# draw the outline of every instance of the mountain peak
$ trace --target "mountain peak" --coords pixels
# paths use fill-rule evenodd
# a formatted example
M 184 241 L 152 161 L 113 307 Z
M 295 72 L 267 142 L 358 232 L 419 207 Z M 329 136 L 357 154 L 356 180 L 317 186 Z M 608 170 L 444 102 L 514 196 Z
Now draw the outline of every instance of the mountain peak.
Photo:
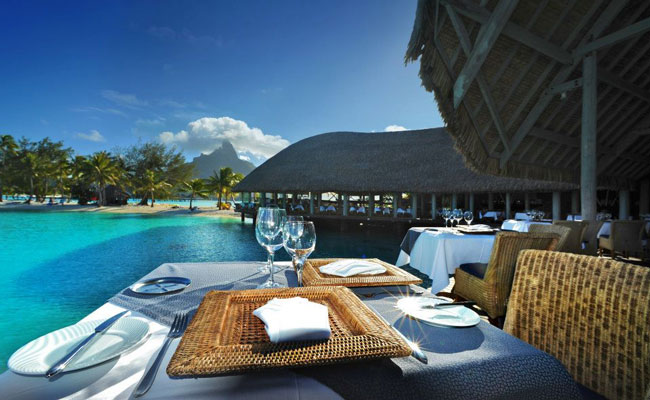
M 195 170 L 195 177 L 206 178 L 214 174 L 214 170 L 218 172 L 220 168 L 227 167 L 232 168 L 234 172 L 238 172 L 246 175 L 252 171 L 255 167 L 252 163 L 240 159 L 233 145 L 229 141 L 224 140 L 219 148 L 217 148 L 208 154 L 202 154 L 194 158 L 192 162 Z

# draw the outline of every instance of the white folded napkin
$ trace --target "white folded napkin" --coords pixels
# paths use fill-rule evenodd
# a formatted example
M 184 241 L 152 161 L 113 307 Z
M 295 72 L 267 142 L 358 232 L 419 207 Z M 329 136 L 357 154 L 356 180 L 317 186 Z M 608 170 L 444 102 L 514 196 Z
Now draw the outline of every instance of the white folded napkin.
M 483 224 L 478 224 L 474 225 L 470 225 L 468 228 L 468 229 L 473 230 L 487 230 L 491 229 L 491 227 L 487 225 Z
M 278 343 L 291 341 L 314 340 L 324 340 L 329 338 L 331 334 L 331 330 L 328 317 L 328 309 L 326 306 L 312 302 L 305 298 L 297 297 L 285 299 L 274 298 L 262 307 L 256 309 L 253 314 L 264 322 L 266 331 L 272 343 Z
M 357 275 L 374 275 L 381 274 L 386 272 L 386 268 L 379 264 L 367 261 L 350 259 L 346 259 L 344 260 L 340 260 L 320 267 L 319 269 L 321 273 L 343 277 L 347 277 Z

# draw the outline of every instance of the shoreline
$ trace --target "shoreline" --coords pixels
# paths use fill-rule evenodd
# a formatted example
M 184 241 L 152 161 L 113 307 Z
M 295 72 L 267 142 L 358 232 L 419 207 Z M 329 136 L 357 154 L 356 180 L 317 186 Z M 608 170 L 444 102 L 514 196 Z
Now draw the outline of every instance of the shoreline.
M 79 205 L 75 204 L 55 205 L 50 206 L 46 203 L 38 203 L 26 204 L 17 201 L 5 200 L 0 205 L 0 211 L 4 210 L 15 211 L 36 211 L 59 212 L 75 212 L 129 214 L 156 215 L 193 215 L 205 217 L 217 217 L 240 218 L 240 214 L 231 210 L 219 210 L 215 207 L 201 207 L 194 211 L 189 211 L 189 207 L 177 207 L 167 204 L 155 204 L 154 207 L 128 204 L 124 206 L 106 206 L 98 207 L 95 205 Z

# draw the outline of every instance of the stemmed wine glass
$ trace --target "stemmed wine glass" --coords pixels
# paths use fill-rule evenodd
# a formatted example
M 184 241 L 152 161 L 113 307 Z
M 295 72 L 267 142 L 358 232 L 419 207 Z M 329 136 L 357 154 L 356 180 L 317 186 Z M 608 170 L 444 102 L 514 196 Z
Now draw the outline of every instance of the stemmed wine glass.
M 283 229 L 290 222 L 303 222 L 304 220 L 304 216 L 290 215 L 289 216 L 288 215 L 283 223 Z M 292 258 L 292 264 L 294 268 L 296 267 L 297 259 L 298 258 L 294 255 L 290 254 Z
M 258 289 L 283 287 L 284 286 L 274 281 L 274 275 L 275 271 L 273 265 L 275 251 L 283 246 L 282 225 L 286 218 L 286 211 L 278 208 L 260 208 L 257 215 L 256 230 L 256 237 L 260 245 L 268 251 L 267 267 L 269 274 L 269 279 L 264 283 L 258 286 Z
M 315 228 L 313 222 L 297 221 L 290 221 L 285 223 L 283 230 L 283 243 L 286 251 L 292 257 L 298 280 L 298 285 L 302 287 L 302 275 L 304 264 L 311 253 L 315 250 L 316 238 Z
M 445 221 L 445 226 L 446 228 L 448 224 L 448 220 L 449 220 L 451 216 L 451 212 L 449 209 L 445 208 L 442 212 L 442 216 Z M 453 221 L 452 224 L 453 226 Z
M 465 211 L 463 215 L 464 219 L 469 227 L 469 224 L 470 226 L 472 222 L 474 217 L 472 212 L 470 211 Z
M 463 215 L 462 210 L 458 209 L 454 209 L 452 213 L 452 217 L 455 222 L 457 227 L 459 223 L 463 218 Z M 452 222 L 452 226 L 453 228 L 453 224 Z

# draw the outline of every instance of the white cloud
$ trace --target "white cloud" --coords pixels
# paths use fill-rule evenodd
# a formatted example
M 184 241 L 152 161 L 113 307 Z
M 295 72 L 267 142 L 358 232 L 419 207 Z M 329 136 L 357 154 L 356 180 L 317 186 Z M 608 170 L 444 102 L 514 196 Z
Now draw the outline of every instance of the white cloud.
M 71 111 L 76 112 L 97 112 L 101 113 L 117 115 L 121 116 L 126 117 L 125 113 L 119 110 L 112 108 L 103 108 L 88 106 L 90 107 L 82 107 L 72 108 Z
M 160 126 L 164 125 L 165 121 L 165 118 L 161 117 L 157 117 L 153 119 L 145 119 L 141 118 L 135 121 L 136 126 L 147 127 L 151 127 Z
M 239 157 L 238 158 L 245 161 L 249 161 L 250 163 L 251 159 L 249 156 L 248 156 L 241 154 L 237 156 Z
M 399 125 L 389 125 L 383 130 L 386 132 L 404 131 L 408 129 L 404 127 Z
M 146 106 L 149 104 L 145 101 L 140 99 L 139 100 L 135 94 L 122 93 L 112 90 L 103 90 L 101 93 L 102 97 L 114 103 L 125 107 L 132 108 L 137 108 Z
M 264 134 L 259 128 L 249 127 L 246 122 L 228 117 L 203 117 L 188 124 L 187 130 L 182 130 L 176 133 L 165 131 L 158 136 L 163 143 L 177 145 L 187 151 L 194 152 L 209 153 L 220 146 L 223 140 L 228 140 L 239 154 L 246 153 L 258 158 L 269 158 L 289 145 L 289 141 L 280 136 Z
M 95 142 L 106 142 L 105 138 L 101 135 L 99 131 L 95 130 L 92 130 L 88 133 L 77 133 L 77 137 L 78 137 L 85 140 Z

